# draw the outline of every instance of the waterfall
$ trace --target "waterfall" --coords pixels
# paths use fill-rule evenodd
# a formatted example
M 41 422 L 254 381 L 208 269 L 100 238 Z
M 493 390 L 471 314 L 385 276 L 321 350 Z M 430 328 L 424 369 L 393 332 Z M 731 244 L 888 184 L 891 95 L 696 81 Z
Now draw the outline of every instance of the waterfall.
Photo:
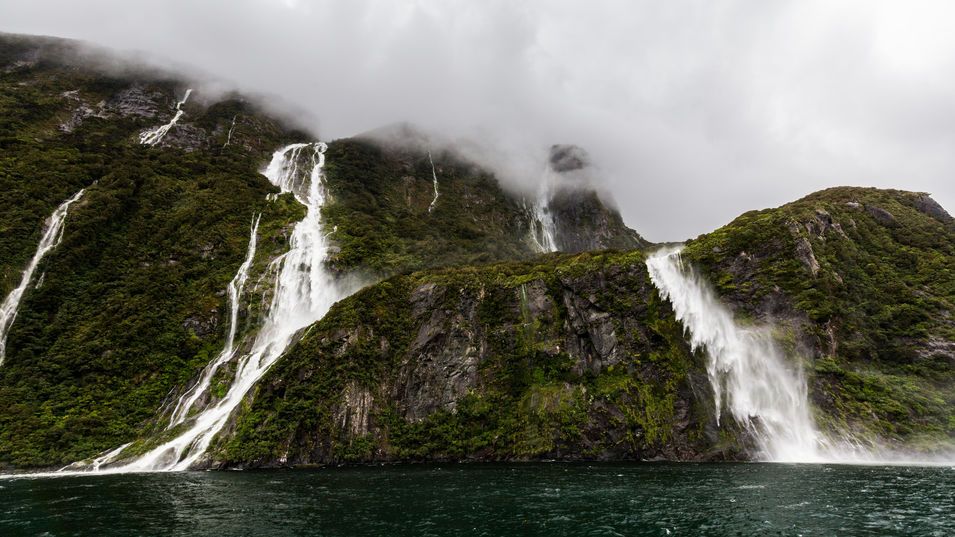
M 272 262 L 278 269 L 274 284 L 274 291 L 267 315 L 248 350 L 237 358 L 235 376 L 225 396 L 220 400 L 181 422 L 182 431 L 176 436 L 128 463 L 98 470 L 111 473 L 186 470 L 195 464 L 206 451 L 214 437 L 223 429 L 232 413 L 255 384 L 295 340 L 297 334 L 304 328 L 321 319 L 333 304 L 348 294 L 351 289 L 346 289 L 325 265 L 328 249 L 327 236 L 322 232 L 321 209 L 326 199 L 323 171 L 327 146 L 323 143 L 301 144 L 286 146 L 275 153 L 263 174 L 284 193 L 292 193 L 306 208 L 306 216 L 294 226 L 290 240 L 290 250 Z M 96 460 L 100 466 L 107 465 L 122 454 L 120 448 Z M 187 400 L 178 412 L 187 416 L 191 404 Z
M 236 121 L 237 116 L 235 114 L 232 120 L 231 125 L 227 135 L 227 139 L 224 145 L 223 144 L 223 148 L 229 145 L 230 145 L 233 132 L 235 127 Z
M 428 152 L 429 160 L 432 169 L 433 181 L 434 195 L 428 209 L 428 213 L 432 212 L 438 199 L 439 195 L 438 184 L 438 180 L 435 169 L 430 150 Z
M 550 207 L 550 200 L 553 194 L 557 179 L 549 164 L 542 173 L 542 180 L 538 191 L 536 200 L 530 208 L 530 236 L 531 242 L 540 253 L 558 252 L 556 222 Z
M 141 144 L 153 146 L 159 143 L 179 120 L 184 113 L 181 107 L 185 104 L 193 90 L 187 89 L 184 96 L 176 105 L 176 112 L 170 122 L 154 129 L 141 133 L 139 139 Z
M 42 236 L 36 251 L 23 273 L 20 283 L 4 300 L 0 308 L 0 366 L 5 359 L 6 339 L 17 314 L 20 302 L 33 277 L 34 273 L 42 258 L 60 242 L 63 233 L 65 220 L 69 207 L 83 196 L 86 189 L 82 189 L 60 205 L 46 221 Z
M 240 300 L 256 252 L 257 232 L 261 215 L 253 218 L 246 257 L 235 276 L 228 285 L 228 292 L 230 312 L 230 323 L 224 348 L 217 357 L 204 368 L 198 381 L 185 393 L 180 397 L 171 415 L 169 428 L 183 422 L 198 400 L 208 389 L 212 379 L 221 366 L 229 361 L 235 352 L 234 345 L 238 322 Z
M 789 365 L 767 328 L 743 326 L 735 321 L 731 312 L 721 304 L 706 282 L 693 271 L 683 266 L 679 249 L 662 249 L 646 260 L 651 280 L 663 298 L 669 300 L 677 318 L 689 333 L 692 350 L 704 349 L 708 355 L 707 372 L 715 397 L 717 423 L 725 407 L 736 421 L 750 431 L 755 437 L 764 460 L 784 462 L 818 462 L 828 459 L 828 442 L 817 429 L 811 416 L 806 383 L 798 364 Z

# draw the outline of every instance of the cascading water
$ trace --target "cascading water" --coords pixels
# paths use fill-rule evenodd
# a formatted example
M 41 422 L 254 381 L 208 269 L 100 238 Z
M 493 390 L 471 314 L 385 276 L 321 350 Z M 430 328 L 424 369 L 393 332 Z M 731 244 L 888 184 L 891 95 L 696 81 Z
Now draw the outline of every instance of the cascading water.
M 185 104 L 193 90 L 187 89 L 183 98 L 176 105 L 176 112 L 170 122 L 154 129 L 146 131 L 140 134 L 140 144 L 147 145 L 153 146 L 159 143 L 179 120 L 184 113 L 181 107 Z
M 736 422 L 747 428 L 758 441 L 762 459 L 781 462 L 817 462 L 832 459 L 827 439 L 818 431 L 810 414 L 806 382 L 799 369 L 788 368 L 784 357 L 767 329 L 758 327 L 743 327 L 736 323 L 730 311 L 720 303 L 713 292 L 700 277 L 683 265 L 679 248 L 662 250 L 650 256 L 646 262 L 651 279 L 663 298 L 670 301 L 677 318 L 689 333 L 691 346 L 694 350 L 704 348 L 708 356 L 707 373 L 715 395 L 717 422 L 725 405 Z
M 246 257 L 235 276 L 228 285 L 228 292 L 230 311 L 230 323 L 225 345 L 220 354 L 203 369 L 200 378 L 193 387 L 180 397 L 171 415 L 169 427 L 182 423 L 199 398 L 208 390 L 212 379 L 221 366 L 226 363 L 232 358 L 235 351 L 234 346 L 238 323 L 240 299 L 255 255 L 257 242 L 257 232 L 261 215 L 253 218 Z
M 536 200 L 530 210 L 531 214 L 531 228 L 530 233 L 531 241 L 539 252 L 548 253 L 558 251 L 556 238 L 557 234 L 555 220 L 549 206 L 551 197 L 553 193 L 556 180 L 549 165 L 544 171 Z
M 234 116 L 232 119 L 231 125 L 227 135 L 227 139 L 223 146 L 223 148 L 229 145 L 230 145 L 233 132 L 235 127 L 236 121 L 237 116 Z
M 37 250 L 24 271 L 19 285 L 5 298 L 0 308 L 0 366 L 5 358 L 5 350 L 7 335 L 15 319 L 20 302 L 33 277 L 35 270 L 44 256 L 59 244 L 63 233 L 65 221 L 69 207 L 83 196 L 86 189 L 82 189 L 60 205 L 47 220 Z
M 178 411 L 179 415 L 186 417 L 181 426 L 187 427 L 175 437 L 128 463 L 98 470 L 111 473 L 186 470 L 197 462 L 247 393 L 294 341 L 300 330 L 321 319 L 331 306 L 350 292 L 325 265 L 329 245 L 321 224 L 321 208 L 325 201 L 323 169 L 327 147 L 324 143 L 306 144 L 292 144 L 276 152 L 263 174 L 284 193 L 292 193 L 306 208 L 306 217 L 296 224 L 290 238 L 290 250 L 272 262 L 278 267 L 272 300 L 266 317 L 247 352 L 237 358 L 235 376 L 225 396 L 192 417 L 188 414 L 196 400 L 187 398 Z M 118 448 L 95 460 L 100 467 L 120 458 L 122 450 Z M 302 160 L 308 160 L 308 170 L 300 166 Z
M 439 196 L 438 184 L 438 180 L 433 160 L 430 151 L 428 151 L 429 161 L 431 165 L 433 177 L 433 181 L 434 195 L 428 209 L 429 213 L 433 211 Z

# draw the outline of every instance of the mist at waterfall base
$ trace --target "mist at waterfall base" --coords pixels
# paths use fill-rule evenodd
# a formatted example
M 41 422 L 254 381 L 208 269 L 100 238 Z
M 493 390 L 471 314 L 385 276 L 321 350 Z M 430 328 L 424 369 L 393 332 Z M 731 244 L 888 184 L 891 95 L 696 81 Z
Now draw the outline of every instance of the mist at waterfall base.
M 539 535 L 548 537 L 590 535 L 664 536 L 671 535 L 780 535 L 787 536 L 872 535 L 955 535 L 955 469 L 948 467 L 890 467 L 814 465 L 653 463 L 609 464 L 528 463 L 524 464 L 451 464 L 345 468 L 310 471 L 202 472 L 74 476 L 51 479 L 20 479 L 0 482 L 0 535 L 89 535 L 104 537 L 154 535 L 213 537 L 228 535 L 418 536 L 423 535 Z

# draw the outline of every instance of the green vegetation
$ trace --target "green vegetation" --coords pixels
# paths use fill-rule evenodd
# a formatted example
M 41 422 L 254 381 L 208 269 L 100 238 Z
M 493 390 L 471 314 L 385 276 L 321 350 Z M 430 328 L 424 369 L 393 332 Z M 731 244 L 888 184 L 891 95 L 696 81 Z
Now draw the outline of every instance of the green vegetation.
M 323 210 L 326 225 L 335 231 L 333 238 L 342 249 L 333 262 L 338 269 L 371 271 L 376 276 L 389 275 L 432 267 L 521 259 L 535 255 L 527 239 L 529 233 L 527 213 L 513 196 L 506 195 L 492 175 L 447 153 L 433 154 L 441 195 L 432 212 L 428 211 L 433 195 L 432 167 L 426 152 L 383 148 L 380 144 L 356 138 L 332 142 L 326 154 L 326 175 L 332 200 Z
M 692 355 L 671 310 L 651 286 L 640 251 L 536 255 L 529 243 L 528 210 L 487 172 L 444 151 L 433 154 L 441 195 L 432 212 L 432 168 L 426 152 L 349 139 L 329 143 L 326 172 L 330 200 L 322 215 L 339 248 L 331 263 L 341 272 L 373 279 L 390 277 L 339 303 L 279 361 L 247 398 L 230 430 L 215 441 L 214 454 L 224 465 L 324 464 L 408 460 L 735 458 L 744 457 L 746 438 L 730 424 L 715 426 L 702 355 Z M 71 208 L 62 242 L 38 267 L 44 284 L 28 290 L 10 335 L 6 361 L 0 370 L 0 467 L 36 467 L 66 464 L 134 439 L 140 451 L 176 431 L 158 432 L 156 416 L 221 349 L 228 319 L 225 289 L 245 255 L 252 215 L 262 214 L 253 280 L 265 275 L 269 262 L 286 251 L 289 227 L 304 211 L 289 194 L 267 202 L 274 189 L 258 172 L 274 149 L 309 136 L 284 126 L 235 95 L 214 104 L 189 101 L 183 121 L 159 147 L 140 147 L 136 134 L 165 121 L 185 86 L 164 74 L 83 69 L 70 42 L 0 36 L 0 293 L 10 292 L 35 249 L 46 218 L 61 202 L 83 187 L 88 194 Z M 935 448 L 955 439 L 955 224 L 925 194 L 838 187 L 775 209 L 745 213 L 727 226 L 689 242 L 684 253 L 743 318 L 774 321 L 786 350 L 805 353 L 818 420 L 830 428 Z M 584 249 L 591 237 L 622 250 L 647 244 L 593 194 L 575 192 L 553 200 L 573 249 Z M 257 327 L 268 284 L 249 292 L 242 310 L 240 337 Z M 213 379 L 211 395 L 220 398 L 230 382 L 228 365 Z

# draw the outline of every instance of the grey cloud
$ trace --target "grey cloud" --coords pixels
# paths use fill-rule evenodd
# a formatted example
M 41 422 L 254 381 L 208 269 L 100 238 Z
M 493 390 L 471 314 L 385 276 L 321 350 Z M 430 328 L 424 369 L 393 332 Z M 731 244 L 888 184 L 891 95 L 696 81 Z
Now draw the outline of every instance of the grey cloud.
M 944 24 L 955 16 L 955 7 L 946 2 L 804 1 L 547 2 L 226 0 L 161 2 L 36 0 L 0 3 L 0 30 L 72 37 L 193 67 L 247 91 L 277 95 L 285 107 L 306 110 L 316 132 L 328 139 L 355 134 L 405 120 L 449 137 L 479 140 L 483 161 L 527 188 L 538 178 L 551 143 L 575 143 L 588 149 L 628 223 L 652 240 L 680 240 L 715 228 L 745 210 L 778 205 L 829 185 L 855 184 L 929 191 L 948 210 L 955 209 L 955 100 L 955 37 Z

